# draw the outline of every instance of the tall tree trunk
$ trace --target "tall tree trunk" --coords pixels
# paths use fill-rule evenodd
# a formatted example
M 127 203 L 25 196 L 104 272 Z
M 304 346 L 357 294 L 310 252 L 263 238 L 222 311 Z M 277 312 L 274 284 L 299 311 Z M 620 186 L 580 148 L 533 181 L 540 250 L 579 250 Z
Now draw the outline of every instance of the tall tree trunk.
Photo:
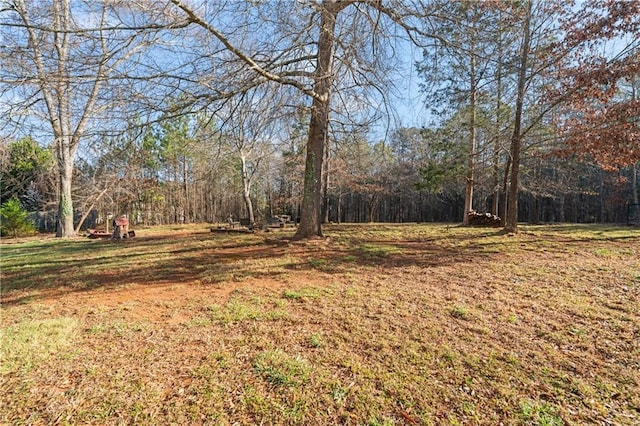
M 273 217 L 273 197 L 271 183 L 271 179 L 267 178 L 266 180 L 266 184 L 267 202 L 268 215 L 267 219 Z
M 557 206 L 558 212 L 557 221 L 561 223 L 565 222 L 565 194 L 561 194 L 559 197 L 558 204 L 558 208 Z
M 20 15 L 29 40 L 26 48 L 30 53 L 36 75 L 34 82 L 38 85 L 46 108 L 46 118 L 51 126 L 55 144 L 58 167 L 58 182 L 59 198 L 56 236 L 67 237 L 75 235 L 73 224 L 72 180 L 74 159 L 82 136 L 89 120 L 95 112 L 101 87 L 106 80 L 107 70 L 114 69 L 113 63 L 109 66 L 109 61 L 116 51 L 106 52 L 107 43 L 97 43 L 99 47 L 96 54 L 100 56 L 99 66 L 83 70 L 83 78 L 92 86 L 83 101 L 71 97 L 76 95 L 73 85 L 74 77 L 71 72 L 80 57 L 73 57 L 71 52 L 74 22 L 70 0 L 56 0 L 50 2 L 51 25 L 45 28 L 38 25 L 33 25 L 30 19 L 29 13 L 33 2 L 12 2 L 12 9 Z M 72 118 L 78 119 L 74 125 Z
M 604 178 L 605 172 L 603 169 L 599 169 L 599 210 L 599 218 L 598 223 L 606 223 L 607 210 L 606 205 L 605 184 L 605 180 Z
M 518 76 L 517 93 L 513 132 L 511 140 L 511 174 L 507 215 L 504 231 L 514 233 L 518 232 L 517 224 L 518 220 L 518 195 L 519 171 L 522 141 L 523 141 L 522 126 L 522 120 L 527 74 L 527 70 L 531 41 L 531 33 L 530 28 L 532 16 L 532 0 L 528 0 L 526 7 L 527 7 L 524 25 L 524 36 L 521 49 L 521 53 Z
M 638 177 L 638 164 L 633 164 L 632 167 L 631 181 L 632 201 L 635 205 L 639 203 L 639 199 L 637 183 Z
M 463 225 L 469 225 L 469 214 L 473 209 L 474 183 L 475 153 L 476 155 L 476 95 L 477 89 L 476 85 L 475 56 L 475 43 L 472 43 L 471 49 L 470 66 L 470 123 L 469 148 L 467 168 L 466 182 L 465 199 L 463 219 Z
M 374 220 L 374 213 L 378 198 L 379 197 L 375 194 L 371 195 L 368 201 L 368 222 L 373 224 Z
M 492 174 L 492 198 L 491 213 L 494 215 L 499 216 L 500 189 L 499 182 L 499 158 L 500 158 L 498 148 L 499 143 L 497 135 L 494 144 L 494 149 L 495 149 L 493 157 Z
M 639 202 L 639 198 L 637 185 L 638 171 L 638 164 L 634 163 L 632 166 L 631 185 L 632 195 L 632 199 L 633 203 L 637 205 Z M 636 100 L 637 98 L 636 84 L 638 81 L 637 75 L 631 85 L 632 95 L 632 100 Z
M 508 210 L 509 188 L 509 181 L 511 162 L 511 157 L 509 154 L 506 161 L 502 187 L 502 202 L 500 215 L 501 222 L 501 226 L 506 226 L 506 219 Z
M 324 168 L 323 175 L 322 196 L 323 200 L 322 207 L 322 223 L 329 223 L 329 186 L 330 176 L 329 149 L 328 144 L 325 143 L 325 149 Z
M 500 198 L 499 177 L 500 145 L 501 121 L 501 110 L 502 106 L 501 102 L 502 82 L 502 39 L 501 34 L 499 34 L 498 45 L 498 60 L 496 72 L 496 103 L 495 132 L 493 148 L 493 182 L 492 215 L 499 215 L 499 202 Z
M 475 152 L 476 148 L 476 127 L 475 123 L 476 119 L 475 102 L 475 91 L 473 91 L 471 96 L 472 100 L 471 123 L 469 143 L 469 156 L 467 166 L 467 168 L 465 198 L 463 224 L 465 225 L 469 225 L 469 214 L 473 209 L 474 185 Z
M 68 155 L 58 159 L 59 167 L 59 187 L 58 220 L 58 224 L 56 232 L 56 237 L 70 237 L 75 235 L 74 224 L 74 212 L 72 200 L 73 159 Z M 63 146 L 61 150 L 66 149 Z
M 255 221 L 254 213 L 250 194 L 251 182 L 247 168 L 246 159 L 244 156 L 241 156 L 241 163 L 242 183 L 243 187 L 242 190 L 243 198 L 248 218 L 252 225 Z
M 186 156 L 183 156 L 181 160 L 182 160 L 181 169 L 182 167 L 182 186 L 184 202 L 184 211 L 183 215 L 184 219 L 184 223 L 190 223 L 191 207 L 188 179 L 187 162 Z
M 317 95 L 313 98 L 309 128 L 305 166 L 303 195 L 299 227 L 296 233 L 295 238 L 307 238 L 315 236 L 322 236 L 321 220 L 322 202 L 322 170 L 325 142 L 328 129 L 330 97 L 331 88 L 333 80 L 333 59 L 335 39 L 335 28 L 337 13 L 345 6 L 338 2 L 325 0 L 321 7 L 321 20 L 317 51 L 317 63 L 315 72 L 314 91 Z

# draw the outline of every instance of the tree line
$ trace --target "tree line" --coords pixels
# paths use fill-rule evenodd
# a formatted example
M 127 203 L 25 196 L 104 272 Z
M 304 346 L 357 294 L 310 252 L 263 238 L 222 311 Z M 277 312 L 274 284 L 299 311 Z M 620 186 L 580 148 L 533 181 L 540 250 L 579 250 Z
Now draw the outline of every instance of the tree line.
M 501 216 L 505 230 L 517 232 L 517 221 L 625 222 L 638 199 L 637 165 L 640 160 L 639 120 L 640 6 L 634 2 L 587 1 L 577 7 L 553 0 L 454 2 L 436 0 L 249 2 L 184 2 L 176 0 L 143 3 L 57 0 L 34 2 L 3 1 L 0 8 L 2 51 L 2 202 L 15 196 L 27 210 L 38 212 L 42 228 L 55 229 L 59 236 L 72 236 L 83 226 L 106 221 L 109 214 L 127 214 L 134 223 L 153 224 L 221 221 L 230 215 L 259 222 L 275 214 L 289 214 L 299 223 L 298 238 L 322 235 L 322 223 L 350 221 L 464 221 L 472 209 Z M 421 128 L 394 123 L 394 72 L 405 59 L 408 44 L 420 48 L 424 56 L 415 64 L 428 113 Z M 387 123 L 387 132 L 380 132 L 380 122 Z

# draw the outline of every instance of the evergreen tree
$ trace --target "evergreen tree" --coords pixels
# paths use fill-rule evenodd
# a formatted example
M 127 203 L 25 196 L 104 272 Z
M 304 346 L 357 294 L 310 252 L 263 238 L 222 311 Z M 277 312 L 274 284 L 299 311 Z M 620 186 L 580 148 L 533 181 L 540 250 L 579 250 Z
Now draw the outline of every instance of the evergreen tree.
M 42 147 L 32 137 L 26 137 L 10 143 L 6 146 L 7 155 L 3 157 L 0 175 L 0 204 L 14 198 L 25 201 L 26 198 L 43 198 L 45 194 L 40 193 L 50 190 L 47 186 L 47 176 L 51 171 L 54 164 L 50 150 Z M 27 207 L 34 210 L 41 207 L 35 202 Z M 38 192 L 38 194 L 28 194 L 31 192 Z
M 15 238 L 23 234 L 31 234 L 35 233 L 35 226 L 29 217 L 29 213 L 22 207 L 17 199 L 13 198 L 4 203 L 0 209 L 0 233 L 3 235 L 11 235 Z

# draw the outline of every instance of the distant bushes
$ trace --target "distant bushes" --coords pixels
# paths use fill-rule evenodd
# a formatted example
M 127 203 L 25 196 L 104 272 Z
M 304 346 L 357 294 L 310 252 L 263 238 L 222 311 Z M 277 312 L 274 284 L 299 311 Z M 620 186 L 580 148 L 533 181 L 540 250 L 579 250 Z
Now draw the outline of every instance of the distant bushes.
M 27 211 L 23 208 L 18 200 L 13 198 L 3 203 L 0 209 L 0 235 L 5 236 L 9 235 L 15 238 L 21 235 L 32 235 L 36 233 L 36 228 Z

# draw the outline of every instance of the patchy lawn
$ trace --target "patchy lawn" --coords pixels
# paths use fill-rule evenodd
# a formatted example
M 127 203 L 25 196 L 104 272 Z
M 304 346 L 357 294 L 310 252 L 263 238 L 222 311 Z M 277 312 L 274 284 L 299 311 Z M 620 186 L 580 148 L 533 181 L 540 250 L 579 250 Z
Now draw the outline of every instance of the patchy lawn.
M 640 424 L 640 231 L 632 228 L 571 225 L 561 226 L 523 226 L 521 235 L 502 235 L 494 230 L 430 225 L 337 225 L 325 227 L 328 238 L 294 243 L 285 238 L 293 231 L 230 235 L 209 232 L 206 225 L 136 230 L 139 237 L 125 241 L 32 239 L 2 245 L 2 291 L 0 424 L 307 424 L 321 425 L 516 424 L 547 425 L 576 424 Z

